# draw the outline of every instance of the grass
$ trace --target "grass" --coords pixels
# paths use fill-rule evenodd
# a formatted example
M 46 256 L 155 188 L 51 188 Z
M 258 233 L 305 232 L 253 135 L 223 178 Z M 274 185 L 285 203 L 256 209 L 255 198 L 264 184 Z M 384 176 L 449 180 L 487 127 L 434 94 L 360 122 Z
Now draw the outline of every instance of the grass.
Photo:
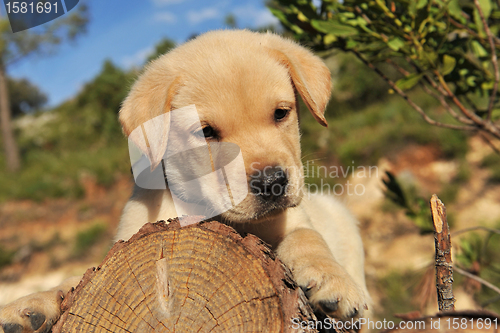
M 0 170 L 0 202 L 15 199 L 28 199 L 36 201 L 42 201 L 46 198 L 64 197 L 69 198 L 77 198 L 83 196 L 83 189 L 79 178 L 84 172 L 95 176 L 97 183 L 103 186 L 111 186 L 118 175 L 129 173 L 128 152 L 125 139 L 123 144 L 115 146 L 105 146 L 92 149 L 77 149 L 65 151 L 54 151 L 38 149 L 29 151 L 23 158 L 23 169 L 14 175 L 3 169 Z
M 491 174 L 490 173 L 489 181 L 493 183 L 500 183 L 500 155 L 493 153 L 494 154 L 487 155 L 483 160 L 481 164 L 481 166 L 486 168 L 490 170 Z
M 414 304 L 415 297 L 414 293 L 421 278 L 420 274 L 411 271 L 401 272 L 393 271 L 377 281 L 377 290 L 382 297 L 380 301 L 380 306 L 378 309 L 374 309 L 375 315 L 380 319 L 392 320 L 396 323 L 402 320 L 394 317 L 394 314 L 405 313 L 418 310 L 418 305 Z
M 498 255 L 500 252 L 500 235 L 492 233 L 483 233 L 479 234 L 474 232 L 461 239 L 457 247 L 456 264 L 466 270 L 471 270 L 475 264 L 479 271 L 475 273 L 485 280 L 496 286 L 500 286 L 500 259 Z M 483 285 L 474 295 L 474 299 L 481 305 L 487 309 L 495 312 L 500 313 L 500 300 L 497 293 L 491 289 Z M 468 282 L 466 278 L 456 273 L 458 278 L 457 282 L 461 284 L 467 284 Z M 500 220 L 495 228 L 500 229 Z
M 9 250 L 0 245 L 0 270 L 5 266 L 10 265 L 15 254 L 15 251 Z
M 73 258 L 80 258 L 87 254 L 92 247 L 98 243 L 103 239 L 107 232 L 108 228 L 107 224 L 103 222 L 98 221 L 89 227 L 79 232 L 76 236 L 75 242 L 73 250 Z

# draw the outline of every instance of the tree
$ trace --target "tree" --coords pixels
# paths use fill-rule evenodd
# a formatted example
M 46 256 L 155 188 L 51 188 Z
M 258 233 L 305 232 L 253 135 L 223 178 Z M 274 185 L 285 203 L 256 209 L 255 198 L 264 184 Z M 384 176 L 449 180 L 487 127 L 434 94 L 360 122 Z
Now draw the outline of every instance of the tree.
M 47 101 L 47 97 L 40 89 L 25 78 L 19 79 L 15 79 L 7 76 L 7 82 L 9 101 L 10 101 L 11 115 L 14 118 L 27 113 L 31 113 L 42 107 Z
M 42 26 L 16 33 L 12 33 L 6 18 L 0 18 L 0 117 L 1 129 L 8 171 L 17 171 L 20 167 L 20 159 L 17 145 L 13 133 L 11 122 L 12 111 L 10 105 L 7 80 L 6 76 L 7 69 L 13 64 L 34 54 L 48 54 L 54 51 L 56 46 L 65 40 L 73 40 L 84 31 L 88 21 L 87 12 L 87 7 L 81 4 L 77 9 L 68 14 Z
M 236 29 L 237 27 L 237 20 L 234 14 L 227 14 L 224 20 L 224 24 L 230 29 Z
M 164 37 L 155 45 L 155 49 L 147 58 L 147 62 L 151 61 L 164 54 L 171 50 L 171 49 L 175 48 L 176 44 L 173 40 Z
M 497 54 L 500 48 L 500 6 L 495 0 L 343 0 L 322 0 L 317 8 L 311 0 L 277 0 L 269 5 L 272 12 L 297 39 L 326 55 L 335 50 L 351 52 L 387 82 L 393 91 L 401 96 L 430 124 L 448 128 L 482 133 L 485 138 L 490 137 L 500 140 L 500 106 L 498 95 L 500 77 Z M 443 122 L 435 120 L 406 92 L 417 85 L 439 102 L 451 118 Z M 390 74 L 379 65 L 386 64 L 399 73 L 399 77 Z
M 76 98 L 76 103 L 75 108 L 79 110 L 76 114 L 74 110 L 70 108 L 71 116 L 77 118 L 83 124 L 92 128 L 92 133 L 86 132 L 86 135 L 97 135 L 100 139 L 105 140 L 115 137 L 122 138 L 121 133 L 121 127 L 118 121 L 118 113 L 122 102 L 127 95 L 131 85 L 136 77 L 137 72 L 127 72 L 116 66 L 109 60 L 105 60 L 100 73 L 93 79 L 84 85 L 83 89 Z

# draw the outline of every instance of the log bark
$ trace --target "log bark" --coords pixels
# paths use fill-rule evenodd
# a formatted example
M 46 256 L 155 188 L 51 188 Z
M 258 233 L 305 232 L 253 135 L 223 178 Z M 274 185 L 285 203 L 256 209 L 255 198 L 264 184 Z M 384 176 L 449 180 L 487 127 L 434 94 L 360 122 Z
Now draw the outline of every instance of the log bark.
M 293 280 L 290 272 L 274 255 L 268 246 L 256 236 L 248 235 L 243 238 L 228 226 L 215 222 L 204 222 L 180 228 L 178 219 L 147 224 L 127 242 L 117 242 L 99 267 L 89 269 L 76 289 L 68 294 L 62 305 L 63 314 L 53 330 L 54 333 L 67 332 L 257 332 L 318 332 L 314 329 L 294 329 L 292 320 L 307 321 L 316 319 L 303 293 Z
M 434 228 L 435 246 L 436 288 L 437 288 L 438 304 L 439 311 L 450 311 L 454 310 L 454 304 L 455 300 L 452 289 L 453 281 L 453 266 L 451 254 L 451 242 L 446 215 L 446 208 L 439 198 L 434 194 L 431 199 L 430 204 Z

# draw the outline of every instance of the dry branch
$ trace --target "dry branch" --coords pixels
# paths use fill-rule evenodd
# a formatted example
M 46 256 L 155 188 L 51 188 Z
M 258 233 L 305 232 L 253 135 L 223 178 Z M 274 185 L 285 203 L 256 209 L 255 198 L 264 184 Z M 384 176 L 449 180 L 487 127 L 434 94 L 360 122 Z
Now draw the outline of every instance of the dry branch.
M 366 65 L 378 74 L 382 79 L 388 83 L 390 87 L 404 99 L 413 109 L 419 113 L 426 122 L 432 125 L 445 128 L 457 130 L 474 131 L 478 130 L 477 126 L 467 125 L 457 125 L 445 123 L 442 123 L 433 119 L 418 105 L 401 89 L 389 78 L 380 70 L 374 65 L 370 62 L 365 59 L 360 53 L 355 50 L 349 50 Z M 498 136 L 500 139 L 500 132 Z
M 54 329 L 53 333 L 66 332 L 231 332 L 293 332 L 292 319 L 307 320 L 317 320 L 302 292 L 294 282 L 289 271 L 274 255 L 267 245 L 251 234 L 243 238 L 228 226 L 215 222 L 204 222 L 181 228 L 177 219 L 146 225 L 126 243 L 122 241 L 115 244 L 99 267 L 95 269 L 89 269 L 75 291 L 68 295 L 62 305 L 64 313 Z M 307 329 L 302 332 L 318 332 Z
M 453 295 L 452 285 L 453 283 L 453 267 L 451 255 L 451 243 L 448 223 L 446 217 L 446 208 L 439 198 L 434 194 L 431 199 L 430 204 L 434 228 L 435 246 L 436 285 L 437 291 L 439 312 L 454 310 L 454 305 L 455 299 Z

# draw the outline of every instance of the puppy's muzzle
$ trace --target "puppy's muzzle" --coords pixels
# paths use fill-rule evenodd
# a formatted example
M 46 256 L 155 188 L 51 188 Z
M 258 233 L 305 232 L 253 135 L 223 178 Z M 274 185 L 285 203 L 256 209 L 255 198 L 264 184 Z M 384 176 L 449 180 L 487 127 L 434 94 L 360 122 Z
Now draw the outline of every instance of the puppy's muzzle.
M 269 202 L 274 202 L 286 196 L 288 182 L 288 178 L 286 172 L 281 167 L 277 166 L 272 167 L 268 166 L 262 170 L 259 170 L 250 176 L 250 184 L 251 192 L 262 201 Z

